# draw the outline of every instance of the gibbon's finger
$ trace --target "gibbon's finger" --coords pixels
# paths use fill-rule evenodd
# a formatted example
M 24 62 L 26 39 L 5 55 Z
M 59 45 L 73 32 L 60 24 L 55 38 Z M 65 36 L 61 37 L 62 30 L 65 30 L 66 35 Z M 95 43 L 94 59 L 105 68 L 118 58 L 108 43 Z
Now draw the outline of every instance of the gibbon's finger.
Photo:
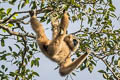
M 33 30 L 34 30 L 37 35 L 37 39 L 38 37 L 40 42 L 41 39 L 41 41 L 45 41 L 46 40 L 47 42 L 48 39 L 45 33 L 44 27 L 43 26 L 40 22 L 36 17 L 36 10 L 32 11 L 30 11 L 31 18 L 30 19 L 31 26 Z

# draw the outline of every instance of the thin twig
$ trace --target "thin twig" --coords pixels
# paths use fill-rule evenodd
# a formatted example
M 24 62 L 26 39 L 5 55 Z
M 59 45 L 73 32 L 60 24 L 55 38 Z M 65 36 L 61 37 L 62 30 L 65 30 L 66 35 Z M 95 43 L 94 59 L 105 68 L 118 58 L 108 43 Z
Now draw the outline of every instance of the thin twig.
M 17 32 L 11 31 L 7 26 L 0 24 L 0 28 L 6 30 L 10 35 L 14 35 L 23 37 L 24 36 L 30 37 L 35 39 L 36 37 L 33 35 L 27 33 L 25 34 Z

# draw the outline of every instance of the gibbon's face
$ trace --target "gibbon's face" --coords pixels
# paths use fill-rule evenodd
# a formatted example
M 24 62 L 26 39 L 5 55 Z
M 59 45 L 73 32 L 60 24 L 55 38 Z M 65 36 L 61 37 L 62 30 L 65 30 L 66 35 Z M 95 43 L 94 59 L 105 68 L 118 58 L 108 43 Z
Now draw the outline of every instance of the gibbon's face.
M 71 50 L 72 51 L 76 51 L 79 45 L 79 41 L 76 37 L 72 35 L 67 35 L 69 36 L 66 36 L 64 40 L 68 45 Z

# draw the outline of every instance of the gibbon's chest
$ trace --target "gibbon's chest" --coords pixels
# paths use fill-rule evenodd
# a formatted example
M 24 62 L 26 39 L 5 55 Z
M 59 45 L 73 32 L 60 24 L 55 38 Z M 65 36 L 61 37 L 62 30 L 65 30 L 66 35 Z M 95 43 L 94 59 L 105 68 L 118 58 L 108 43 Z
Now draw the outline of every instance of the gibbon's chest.
M 65 61 L 66 59 L 70 54 L 70 50 L 68 46 L 64 41 L 63 44 L 59 53 L 53 56 L 52 59 L 59 64 Z

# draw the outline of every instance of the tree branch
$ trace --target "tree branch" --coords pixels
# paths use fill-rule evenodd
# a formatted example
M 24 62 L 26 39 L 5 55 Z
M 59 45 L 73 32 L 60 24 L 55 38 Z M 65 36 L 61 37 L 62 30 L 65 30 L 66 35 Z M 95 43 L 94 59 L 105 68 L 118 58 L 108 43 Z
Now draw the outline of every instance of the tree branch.
M 27 45 L 26 36 L 23 36 L 22 38 L 24 45 L 24 49 L 22 55 L 22 62 L 19 66 L 18 70 L 18 74 L 22 71 L 21 70 L 22 66 L 26 65 L 24 64 L 25 56 L 27 52 Z M 18 80 L 18 77 L 19 75 L 16 75 L 15 80 Z
M 6 30 L 10 35 L 14 35 L 23 37 L 24 36 L 30 37 L 35 39 L 36 37 L 33 35 L 27 33 L 25 34 L 17 32 L 11 31 L 7 26 L 0 24 L 0 28 Z
M 99 59 L 104 62 L 104 63 L 108 68 L 111 72 L 116 80 L 119 80 L 119 76 L 118 78 L 117 75 L 113 72 L 111 68 L 107 62 L 107 61 L 102 58 L 98 56 L 93 52 L 93 55 Z
M 25 11 L 15 12 L 8 17 L 8 18 L 3 21 L 0 22 L 1 23 L 11 22 L 12 24 L 14 22 L 23 20 L 29 17 L 29 15 L 23 16 L 22 18 L 16 19 L 10 19 L 16 14 L 28 13 L 32 10 L 27 10 L 29 11 Z M 48 6 L 47 7 L 37 10 L 37 14 L 45 12 L 47 10 L 52 11 L 54 9 Z

